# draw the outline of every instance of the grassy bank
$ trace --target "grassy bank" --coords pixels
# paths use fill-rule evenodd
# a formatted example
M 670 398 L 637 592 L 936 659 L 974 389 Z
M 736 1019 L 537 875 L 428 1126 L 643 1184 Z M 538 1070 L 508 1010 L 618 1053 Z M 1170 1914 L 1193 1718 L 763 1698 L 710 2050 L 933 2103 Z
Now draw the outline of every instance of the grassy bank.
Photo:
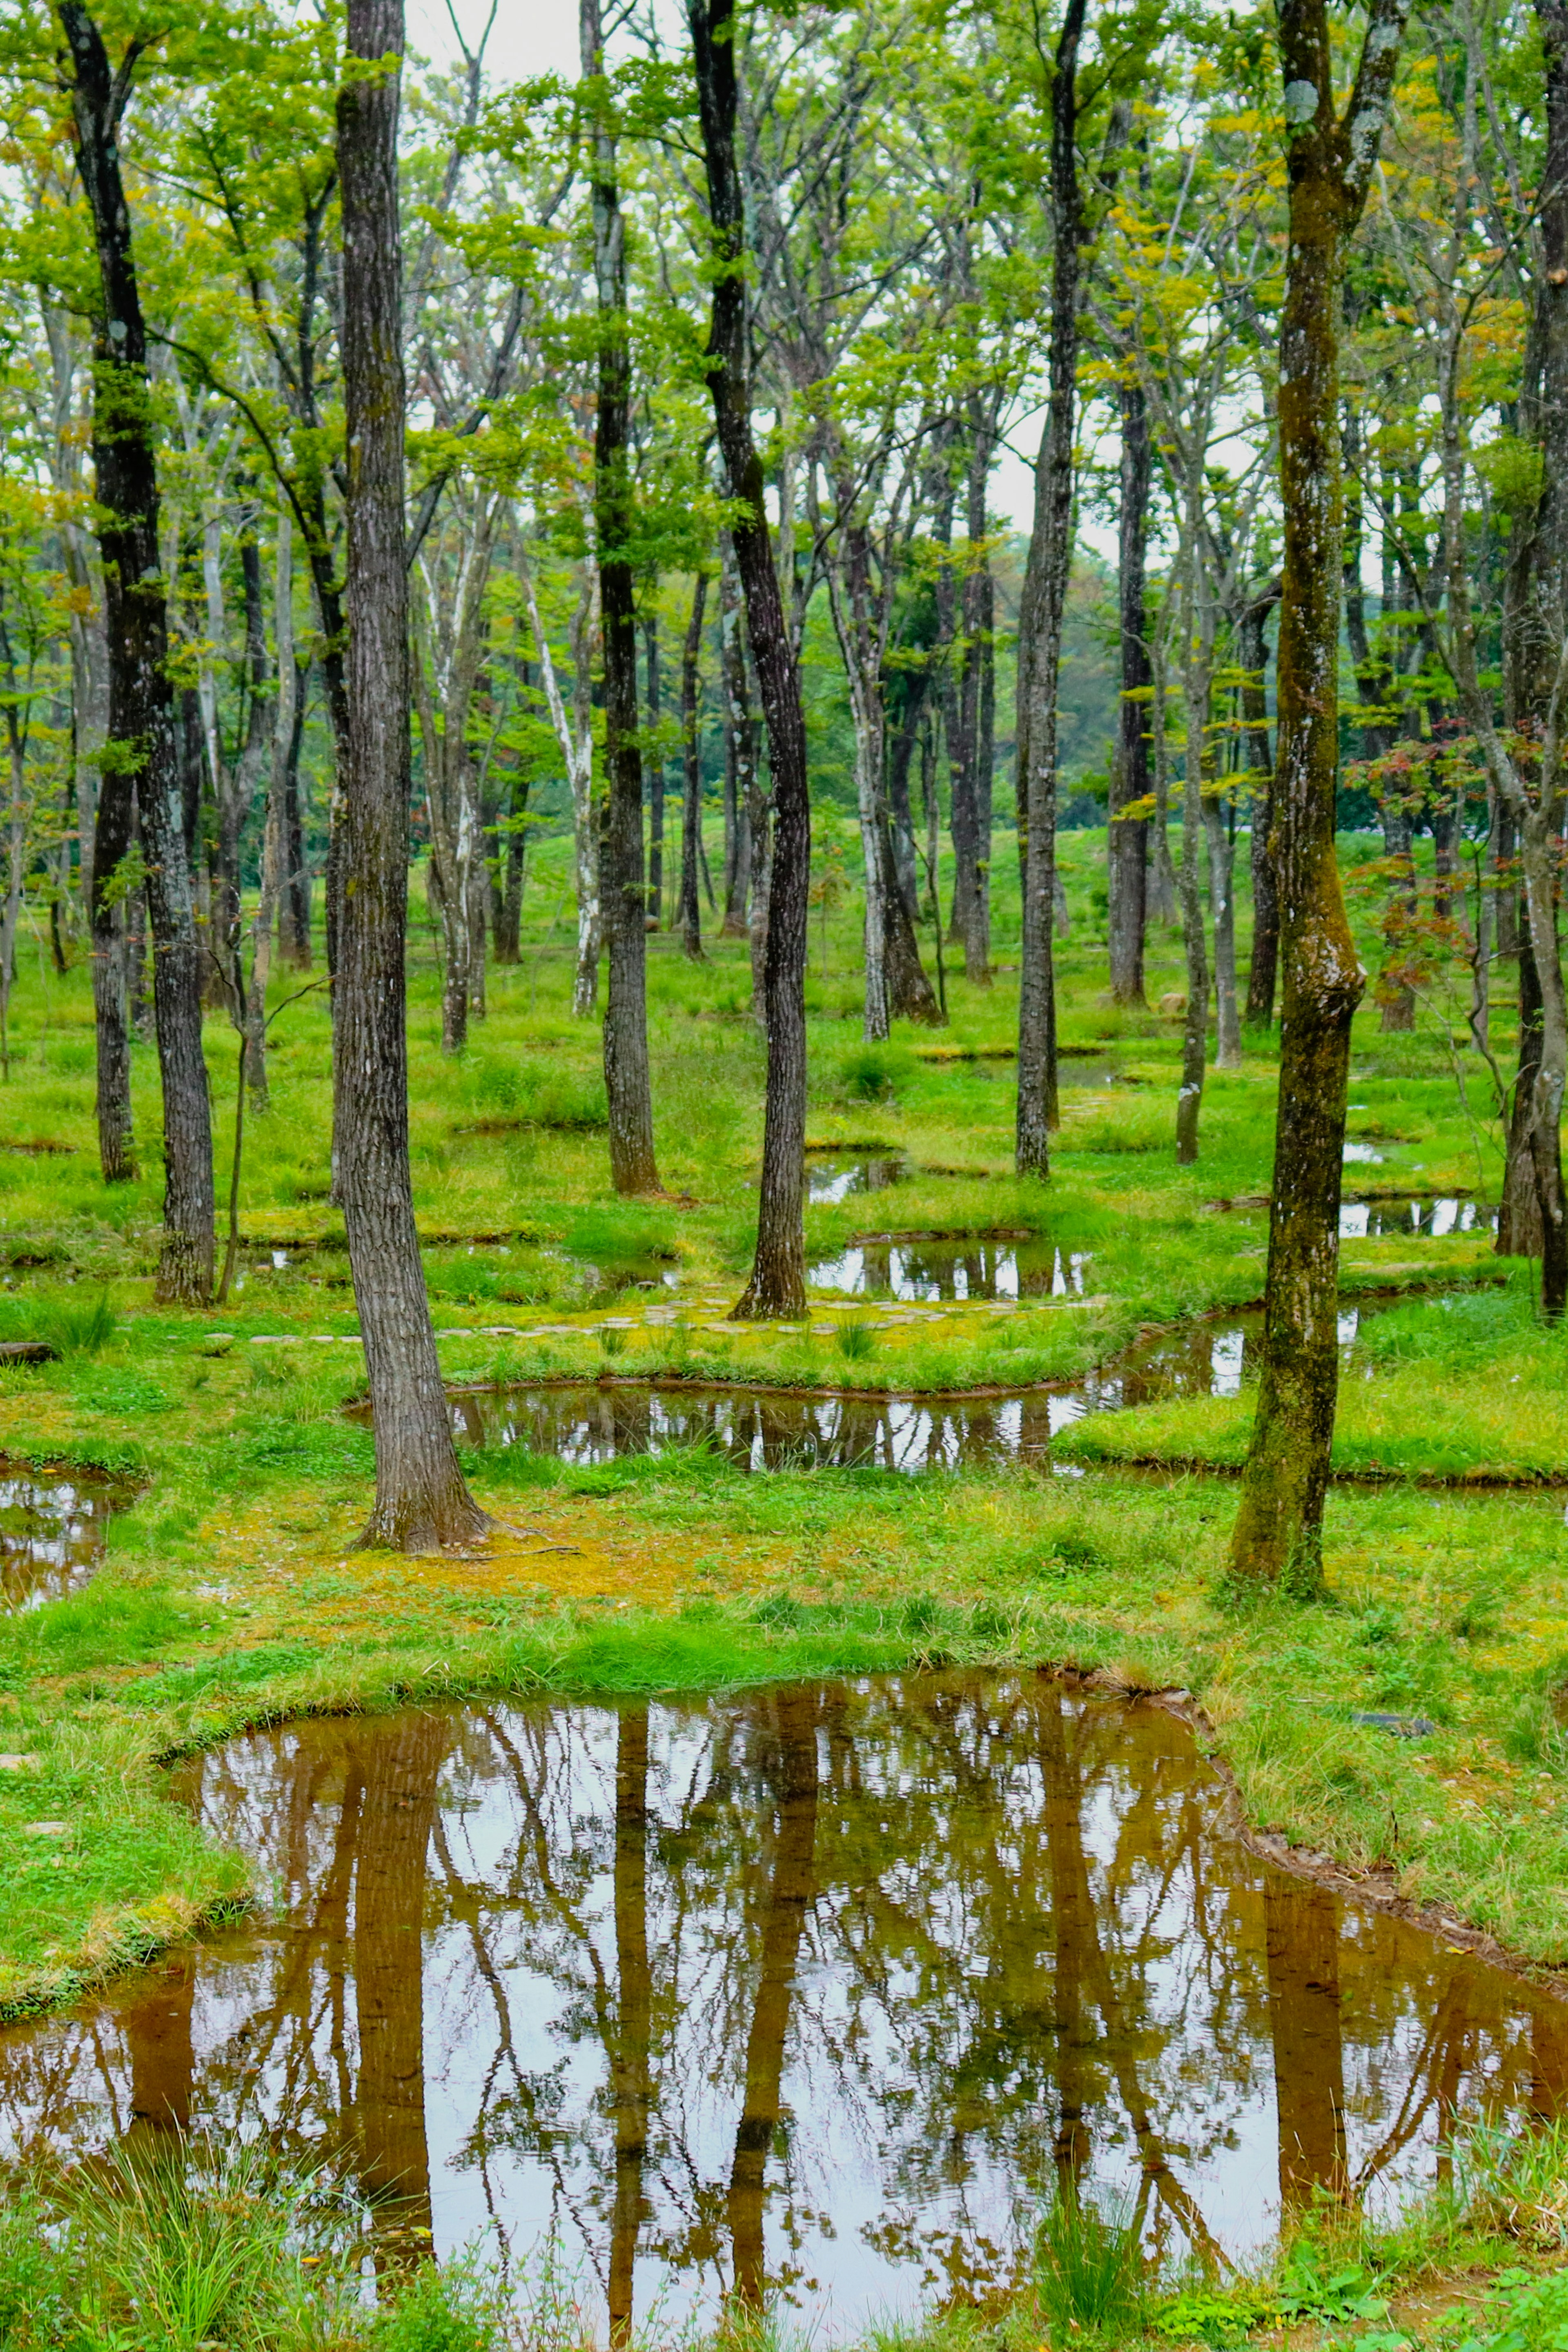
M 544 2257 L 506 2284 L 475 2253 L 446 2263 L 383 2263 L 368 2286 L 360 2201 L 329 2174 L 292 2175 L 255 2147 L 216 2152 L 199 2143 L 182 2152 L 151 2144 L 126 2148 L 91 2173 L 14 2188 L 0 2218 L 0 2352 L 591 2352 L 596 2290 Z M 1568 2323 L 1563 2202 L 1568 2156 L 1560 2128 L 1550 2126 L 1510 2142 L 1479 2134 L 1461 2140 L 1444 2186 L 1381 2223 L 1329 2205 L 1295 2217 L 1276 2248 L 1246 2272 L 1169 2273 L 1151 2265 L 1126 2216 L 1084 2199 L 1041 2214 L 1009 2293 L 978 2308 L 960 2303 L 873 2327 L 845 2352 L 1043 2352 L 1043 2347 L 1244 2344 L 1414 2352 L 1427 2345 L 1472 2352 L 1552 2352 Z M 762 2312 L 731 2307 L 715 2329 L 646 2322 L 634 2338 L 640 2352 L 793 2352 L 814 2339 L 810 2319 L 783 2304 Z

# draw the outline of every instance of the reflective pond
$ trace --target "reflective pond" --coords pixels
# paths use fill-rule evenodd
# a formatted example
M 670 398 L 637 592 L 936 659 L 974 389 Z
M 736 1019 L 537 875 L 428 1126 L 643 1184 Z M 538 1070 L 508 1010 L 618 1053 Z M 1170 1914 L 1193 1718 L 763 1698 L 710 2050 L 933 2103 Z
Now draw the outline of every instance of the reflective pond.
M 906 1180 L 909 1171 L 903 1155 L 870 1157 L 810 1157 L 806 1163 L 808 1199 L 812 1204 L 838 1203 L 854 1195 L 883 1191 Z
M 700 1444 L 716 1447 L 739 1470 L 757 1471 L 810 1466 L 859 1466 L 909 1473 L 1001 1462 L 1046 1460 L 1054 1433 L 1085 1415 L 1183 1397 L 1238 1395 L 1249 1371 L 1249 1352 L 1260 1343 L 1261 1312 L 1251 1310 L 1224 1321 L 1206 1321 L 1138 1343 L 1076 1381 L 956 1397 L 772 1391 L 627 1381 L 556 1386 L 521 1385 L 455 1392 L 450 1399 L 455 1435 L 478 1448 L 520 1445 L 580 1466 Z M 1341 1312 L 1337 1329 L 1342 1348 L 1354 1344 L 1361 1317 L 1394 1301 L 1370 1301 Z
M 1177 2260 L 1194 2244 L 1244 2252 L 1321 2189 L 1379 2204 L 1442 2175 L 1455 2122 L 1557 2112 L 1568 2085 L 1568 2011 L 1433 1937 L 1260 1862 L 1218 1831 L 1223 1792 L 1182 1726 L 1157 1707 L 1083 1696 L 1040 1675 L 937 1674 L 630 1706 L 502 1706 L 303 1723 L 241 1739 L 181 1770 L 180 1796 L 275 1889 L 278 1916 L 129 1979 L 78 2011 L 0 2035 L 0 2148 L 14 2158 L 200 2131 L 269 2137 L 284 2151 L 343 2166 L 371 2199 L 385 2244 L 452 2250 L 481 2237 L 519 2261 L 552 2235 L 601 2331 L 774 2292 L 827 2334 L 1001 2285 L 1063 2175 L 1134 2197 L 1151 2248 Z
M 908 1301 L 936 1302 L 1083 1294 L 1088 1253 L 1064 1253 L 1046 1241 L 951 1236 L 892 1241 L 864 1238 L 833 1256 L 811 1264 L 807 1279 L 814 1288 Z
M 1342 1202 L 1339 1230 L 1342 1238 L 1421 1236 L 1432 1237 L 1498 1231 L 1498 1210 L 1465 1198 L 1406 1195 L 1367 1201 Z
M 78 1468 L 42 1470 L 0 1457 L 0 1609 L 24 1608 L 58 1598 L 86 1583 L 100 1562 L 108 1517 L 130 1499 L 129 1491 L 110 1479 Z

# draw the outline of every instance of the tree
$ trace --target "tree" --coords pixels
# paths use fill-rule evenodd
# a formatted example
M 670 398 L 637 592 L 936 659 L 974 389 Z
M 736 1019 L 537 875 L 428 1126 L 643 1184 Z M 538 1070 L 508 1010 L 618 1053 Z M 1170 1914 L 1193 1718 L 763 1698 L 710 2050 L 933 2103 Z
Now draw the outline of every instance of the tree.
M 1284 530 L 1278 656 L 1278 735 L 1272 850 L 1279 884 L 1283 991 L 1281 1075 L 1259 1402 L 1229 1557 L 1237 1584 L 1283 1584 L 1308 1593 L 1321 1585 L 1322 1528 L 1337 1387 L 1338 1234 L 1351 1024 L 1364 984 L 1343 908 L 1334 851 L 1340 612 L 1339 281 L 1346 242 L 1363 209 L 1389 109 L 1408 0 L 1372 0 L 1354 82 L 1343 110 L 1335 113 L 1328 0 L 1281 0 L 1280 29 L 1288 157 L 1289 242 L 1281 346 L 1279 425 Z
M 599 0 L 580 0 L 581 64 L 589 123 L 594 267 L 598 310 L 598 373 L 594 458 L 595 551 L 599 572 L 604 673 L 606 791 L 601 833 L 601 893 L 609 951 L 609 991 L 603 1036 L 612 1181 L 619 1194 L 657 1192 L 646 1019 L 646 919 L 643 835 L 643 766 L 638 723 L 636 618 L 632 541 L 634 518 L 630 461 L 631 352 L 628 318 L 626 247 Z
M 113 910 L 128 879 L 133 821 L 140 822 L 154 950 L 154 998 L 162 1095 L 165 1171 L 164 1226 L 155 1294 L 163 1301 L 199 1305 L 210 1297 L 214 1275 L 214 1209 L 210 1107 L 202 1044 L 201 969 L 194 928 L 174 731 L 153 418 L 145 329 L 119 146 L 121 121 L 143 43 L 132 38 L 118 69 L 111 68 L 99 29 L 81 0 L 59 0 L 58 16 L 66 40 L 75 149 L 93 224 L 101 309 L 95 320 L 93 450 L 109 656 L 109 718 L 93 850 L 92 917 L 95 958 L 104 961 L 106 984 L 97 993 L 100 1149 L 106 1178 L 129 1174 L 129 1062 L 121 992 L 111 974 L 120 954 Z
M 737 89 L 735 0 L 687 0 L 699 100 L 712 245 L 713 294 L 706 362 L 720 452 L 734 508 L 730 527 L 747 607 L 747 630 L 767 728 L 773 803 L 773 857 L 764 983 L 768 1068 L 757 1245 L 751 1276 L 734 1313 L 740 1320 L 804 1314 L 804 1234 L 806 1082 L 805 982 L 810 857 L 810 816 L 805 729 L 797 656 L 786 623 L 764 500 L 764 472 L 752 431 L 747 368 L 745 214 L 737 149 Z
M 404 960 L 410 777 L 408 602 L 404 514 L 404 383 L 401 347 L 402 274 L 396 141 L 402 37 L 402 0 L 349 0 L 344 79 L 338 98 L 338 157 L 342 186 L 343 249 L 341 331 L 348 479 L 348 761 L 342 776 L 343 886 L 335 992 L 334 1054 L 335 1161 L 373 1412 L 378 1490 L 362 1543 L 416 1552 L 476 1537 L 488 1523 L 469 1496 L 457 1465 L 421 1263 L 409 1162 Z

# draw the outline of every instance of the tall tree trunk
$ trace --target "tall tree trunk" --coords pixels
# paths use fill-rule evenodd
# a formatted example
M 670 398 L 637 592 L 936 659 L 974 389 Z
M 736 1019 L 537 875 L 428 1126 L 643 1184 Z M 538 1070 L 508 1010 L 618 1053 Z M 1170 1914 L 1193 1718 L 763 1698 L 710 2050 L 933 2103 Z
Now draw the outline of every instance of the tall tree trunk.
M 651 605 L 657 585 L 656 578 L 649 583 L 650 607 L 643 619 L 645 706 L 650 761 L 648 883 L 646 914 L 651 929 L 662 927 L 663 909 L 665 761 L 657 742 L 662 713 L 658 614 Z
M 1344 244 L 1361 214 L 1388 108 L 1408 0 L 1372 0 L 1354 86 L 1343 118 L 1335 119 L 1327 0 L 1281 0 L 1280 26 L 1289 138 L 1289 240 L 1281 347 L 1279 425 L 1285 537 L 1278 661 L 1277 866 L 1281 898 L 1283 1001 L 1281 1070 L 1260 1388 L 1229 1562 L 1233 1579 L 1316 1593 L 1322 1583 L 1322 1525 L 1336 1402 L 1338 1232 L 1351 1025 L 1364 982 L 1343 906 L 1334 852 L 1341 572 L 1338 408 L 1339 276 Z
M 694 583 L 692 607 L 683 649 L 681 697 L 684 783 L 681 867 L 676 924 L 682 934 L 684 952 L 689 961 L 702 961 L 700 871 L 702 801 L 701 789 L 700 698 L 701 695 L 700 661 L 708 575 L 699 571 Z
M 1279 898 L 1270 840 L 1273 820 L 1274 761 L 1268 723 L 1264 677 L 1267 660 L 1266 626 L 1268 616 L 1280 597 L 1277 582 L 1249 601 L 1241 612 L 1238 631 L 1238 649 L 1242 676 L 1240 691 L 1244 752 L 1251 781 L 1252 804 L 1250 855 L 1253 925 L 1245 1020 L 1250 1025 L 1266 1028 L 1272 1024 L 1279 959 Z
M 746 666 L 744 606 L 734 551 L 726 533 L 719 578 L 719 625 L 720 673 L 724 707 L 724 751 L 725 763 L 723 904 L 720 937 L 748 938 L 747 913 L 752 884 L 752 847 L 751 819 L 757 764 L 755 730 L 750 713 Z
M 1225 813 L 1217 796 L 1204 794 L 1202 814 L 1207 853 L 1208 896 L 1213 929 L 1217 1032 L 1215 1067 L 1222 1069 L 1239 1067 L 1241 1056 L 1237 982 L 1234 882 L 1234 845 L 1228 834 Z
M 580 0 L 581 68 L 594 118 L 591 153 L 594 267 L 598 313 L 598 382 L 594 467 L 595 511 L 603 652 L 606 789 L 601 834 L 601 889 L 608 949 L 609 982 L 603 1040 L 612 1182 L 622 1196 L 657 1192 L 646 1012 L 646 906 L 643 826 L 643 769 L 639 724 L 634 576 L 630 551 L 636 520 L 630 464 L 631 357 L 627 308 L 625 242 L 598 0 Z
M 1073 459 L 1081 278 L 1085 226 L 1076 148 L 1078 59 L 1088 0 L 1068 0 L 1052 71 L 1050 181 L 1053 250 L 1048 413 L 1037 467 L 1033 525 L 1020 605 L 1018 646 L 1017 749 L 1022 880 L 1016 1161 L 1019 1174 L 1049 1175 L 1049 1134 L 1058 1117 L 1052 931 L 1055 913 L 1056 745 L 1058 677 L 1071 548 Z
M 1145 394 L 1140 383 L 1131 376 L 1119 388 L 1122 437 L 1119 534 L 1119 593 L 1121 696 L 1110 782 L 1108 840 L 1108 911 L 1110 991 L 1114 1003 L 1140 1007 L 1146 1003 L 1144 970 L 1149 826 L 1146 818 L 1128 818 L 1122 813 L 1149 794 L 1149 696 L 1153 672 L 1147 633 L 1145 570 L 1152 472 L 1152 449 Z
M 1208 670 L 1207 661 L 1201 664 L 1201 686 L 1195 680 L 1199 666 L 1190 652 L 1186 662 L 1187 702 L 1180 895 L 1187 985 L 1176 1121 L 1176 1154 L 1178 1164 L 1190 1165 L 1198 1158 L 1199 1121 L 1206 1067 L 1208 973 L 1199 881 L 1203 828 L 1201 751 L 1208 711 Z
M 1273 2053 L 1281 2216 L 1312 2210 L 1324 2198 L 1343 2202 L 1349 2187 L 1338 1954 L 1339 1899 L 1328 1890 L 1270 1869 L 1264 1889 L 1268 2005 Z
M 746 601 L 748 633 L 767 728 L 773 803 L 770 901 L 764 978 L 768 1070 L 757 1247 L 751 1276 L 734 1313 L 742 1319 L 805 1313 L 803 1210 L 807 1082 L 804 998 L 810 858 L 810 823 L 806 738 L 798 666 L 773 561 L 761 464 L 753 436 L 747 372 L 745 215 L 736 141 L 737 99 L 735 0 L 689 0 L 716 270 L 707 361 L 717 436 L 730 495 L 738 504 L 731 528 Z
M 398 77 L 381 70 L 345 80 L 337 96 L 337 142 L 342 190 L 342 373 L 348 452 L 349 761 L 341 777 L 343 884 L 340 908 L 334 1036 L 334 1155 L 372 1406 L 378 1491 L 361 1544 L 415 1552 L 476 1538 L 488 1523 L 468 1496 L 456 1459 L 424 1284 L 413 1211 L 408 1147 L 405 949 L 411 748 L 407 578 L 404 541 L 404 384 L 402 356 L 402 273 L 397 170 Z M 350 60 L 402 59 L 402 0 L 349 0 L 346 47 Z
M 289 703 L 291 720 L 283 779 L 284 880 L 279 909 L 279 954 L 292 969 L 306 971 L 312 969 L 311 884 L 306 852 L 300 763 L 309 675 L 308 664 L 295 659 L 293 689 Z
M 214 1270 L 214 1181 L 209 1093 L 202 1045 L 201 976 L 186 856 L 168 657 L 167 604 L 159 540 L 159 499 L 144 329 L 117 142 L 131 74 L 112 72 L 97 24 L 78 0 L 59 0 L 59 16 L 73 63 L 72 100 L 77 157 L 93 219 L 103 310 L 95 335 L 93 444 L 110 667 L 109 737 L 117 755 L 105 762 L 94 847 L 93 918 L 95 958 L 110 951 L 117 869 L 131 845 L 132 798 L 138 805 L 147 864 L 165 1160 L 164 1229 L 156 1286 L 160 1301 L 199 1305 L 210 1298 Z M 94 994 L 109 1026 L 99 1041 L 99 1134 L 107 1173 L 129 1173 L 129 1070 L 114 991 Z

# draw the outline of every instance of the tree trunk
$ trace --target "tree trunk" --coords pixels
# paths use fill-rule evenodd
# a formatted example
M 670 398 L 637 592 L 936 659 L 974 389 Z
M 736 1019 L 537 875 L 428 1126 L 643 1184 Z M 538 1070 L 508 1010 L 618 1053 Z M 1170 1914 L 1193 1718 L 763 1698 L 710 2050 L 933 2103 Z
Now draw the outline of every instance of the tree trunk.
M 1334 118 L 1327 0 L 1282 0 L 1280 17 L 1289 144 L 1289 250 L 1281 330 L 1279 411 L 1284 549 L 1278 658 L 1279 746 L 1274 838 L 1281 899 L 1283 999 L 1281 1071 L 1260 1387 L 1229 1563 L 1238 1582 L 1282 1584 L 1303 1595 L 1322 1590 L 1322 1520 L 1336 1402 L 1338 1234 L 1351 1024 L 1364 982 L 1344 910 L 1334 852 L 1341 575 L 1338 408 L 1338 279 L 1344 243 L 1361 213 L 1387 111 L 1408 0 L 1372 0 L 1357 76 L 1343 120 Z
M 105 761 L 94 850 L 93 919 L 95 958 L 110 950 L 116 867 L 131 845 L 131 798 L 138 803 L 147 866 L 165 1160 L 164 1228 L 155 1294 L 162 1303 L 203 1304 L 210 1297 L 214 1273 L 214 1182 L 209 1094 L 202 1045 L 201 976 L 186 856 L 168 657 L 167 606 L 159 539 L 159 499 L 144 329 L 117 140 L 130 74 L 112 72 L 98 26 L 79 0 L 59 0 L 59 14 L 73 65 L 72 103 L 78 163 L 93 218 L 103 311 L 95 337 L 93 444 L 110 666 L 109 738 L 117 756 Z M 116 1036 L 113 992 L 94 993 L 110 1030 L 99 1039 L 99 1132 L 106 1173 L 128 1173 L 129 1084 L 122 1036 Z
M 279 950 L 281 959 L 295 970 L 308 971 L 312 968 L 311 914 L 311 888 L 306 852 L 299 770 L 308 677 L 308 666 L 296 660 L 291 704 L 291 720 L 283 782 L 283 836 L 285 869 L 279 912 Z
M 646 1704 L 622 1706 L 617 1720 L 615 1832 L 613 1905 L 617 1999 L 611 2064 L 615 2134 L 614 2187 L 608 2272 L 609 2331 L 612 2352 L 621 2352 L 635 2341 L 633 2294 L 636 2250 L 642 2223 L 649 2125 L 653 2107 L 652 2047 L 653 2022 L 647 1898 L 649 1716 Z
M 1071 544 L 1074 436 L 1081 278 L 1085 227 L 1077 160 L 1077 65 L 1088 0 L 1068 0 L 1051 76 L 1051 202 L 1053 249 L 1048 413 L 1037 467 L 1033 525 L 1020 605 L 1018 644 L 1017 748 L 1022 881 L 1016 1156 L 1017 1172 L 1044 1178 L 1050 1173 L 1049 1134 L 1058 1118 L 1052 931 L 1055 913 L 1056 751 L 1058 677 Z
M 609 955 L 609 985 L 603 1039 L 612 1182 L 619 1195 L 646 1194 L 660 1189 L 654 1150 L 646 1015 L 646 899 L 643 829 L 643 768 L 639 732 L 635 593 L 630 550 L 635 521 L 630 460 L 631 359 L 627 311 L 625 233 L 620 203 L 615 141 L 610 128 L 599 0 L 580 0 L 581 69 L 596 113 L 591 152 L 594 265 L 599 328 L 594 479 L 597 551 L 603 649 L 606 789 L 601 835 L 601 888 Z
M 649 787 L 649 848 L 646 916 L 650 929 L 662 927 L 663 910 L 665 762 L 657 742 L 662 712 L 657 612 L 650 609 L 643 620 L 645 703 L 650 759 Z M 656 580 L 650 583 L 650 597 L 656 592 Z
M 1506 1159 L 1496 1245 L 1497 1255 L 1539 1257 L 1542 1251 L 1542 1222 L 1531 1143 L 1535 1087 L 1542 1066 L 1542 999 L 1528 922 L 1521 926 L 1519 945 L 1519 1042 L 1517 1072 L 1510 1109 Z
M 1248 1024 L 1268 1029 L 1273 1019 L 1279 954 L 1279 899 L 1270 839 L 1273 822 L 1274 761 L 1268 724 L 1264 677 L 1267 660 L 1266 623 L 1280 593 L 1277 582 L 1244 607 L 1239 624 L 1238 650 L 1243 677 L 1240 689 L 1244 750 L 1252 795 L 1250 856 L 1253 925 L 1245 1019 Z
M 700 660 L 708 574 L 699 572 L 695 580 L 691 613 L 683 649 L 681 695 L 684 782 L 681 868 L 676 926 L 681 930 L 684 954 L 692 961 L 704 961 L 701 930 L 700 866 L 702 801 L 699 719 L 701 692 Z
M 1228 834 L 1224 811 L 1217 797 L 1204 796 L 1202 815 L 1207 851 L 1208 896 L 1213 927 L 1217 1025 L 1216 1068 L 1229 1069 L 1240 1066 L 1241 1055 L 1237 982 L 1234 889 L 1234 845 Z
M 1176 1124 L 1176 1157 L 1179 1165 L 1191 1165 L 1198 1158 L 1199 1121 L 1206 1067 L 1208 975 L 1199 879 L 1203 820 L 1201 789 L 1201 746 L 1207 712 L 1207 666 L 1204 666 L 1202 692 L 1194 692 L 1189 661 L 1186 756 L 1184 793 L 1180 898 L 1187 985 Z
M 1132 377 L 1119 387 L 1122 436 L 1119 539 L 1119 592 L 1121 695 L 1110 782 L 1108 842 L 1108 912 L 1110 989 L 1113 1003 L 1141 1007 L 1146 1003 L 1144 970 L 1149 826 L 1146 818 L 1127 818 L 1123 812 L 1149 794 L 1149 696 L 1153 672 L 1147 636 L 1145 568 L 1153 453 L 1143 385 Z
M 720 574 L 720 673 L 724 701 L 725 827 L 721 938 L 748 938 L 747 914 L 752 881 L 752 809 L 757 766 L 755 730 L 750 714 L 746 667 L 744 607 L 734 554 L 727 535 Z
M 807 1080 L 804 998 L 810 858 L 810 827 L 806 737 L 797 659 L 784 614 L 764 501 L 764 478 L 751 427 L 745 274 L 745 215 L 736 142 L 737 99 L 735 0 L 689 0 L 716 268 L 708 349 L 709 379 L 728 493 L 738 504 L 731 529 L 746 603 L 748 632 L 767 728 L 773 802 L 771 879 L 764 980 L 768 1070 L 757 1248 L 751 1276 L 734 1314 L 742 1318 L 802 1315 L 805 1310 L 803 1211 Z
M 415 1552 L 474 1538 L 488 1523 L 469 1497 L 457 1464 L 427 1300 L 413 1212 L 409 1159 L 404 963 L 410 776 L 408 595 L 404 542 L 404 396 L 397 152 L 399 79 L 381 70 L 344 81 L 337 99 L 338 154 L 342 191 L 341 349 L 349 470 L 347 572 L 350 598 L 348 647 L 349 761 L 341 777 L 343 889 L 340 906 L 334 1039 L 334 1156 L 373 1409 L 377 1499 L 361 1544 Z M 402 0 L 350 0 L 346 49 L 350 60 L 402 59 Z

